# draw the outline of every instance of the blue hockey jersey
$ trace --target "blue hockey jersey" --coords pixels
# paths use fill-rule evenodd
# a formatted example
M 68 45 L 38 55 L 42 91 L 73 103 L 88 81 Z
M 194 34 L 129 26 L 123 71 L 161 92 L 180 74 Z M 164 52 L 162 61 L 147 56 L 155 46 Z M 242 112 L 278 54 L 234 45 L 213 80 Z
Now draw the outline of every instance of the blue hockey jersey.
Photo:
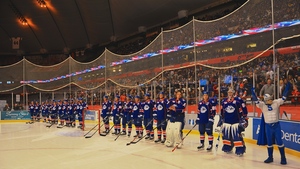
M 177 111 L 170 110 L 170 114 L 171 116 L 170 121 L 173 122 L 183 122 L 184 120 L 185 115 L 186 101 L 185 99 L 181 98 L 177 100 L 178 99 L 172 98 L 174 99 L 170 99 L 170 101 L 168 103 L 168 107 L 174 106 L 176 110 Z
M 202 124 L 208 123 L 209 119 L 214 119 L 214 117 L 216 113 L 216 103 L 215 99 L 209 99 L 207 102 L 203 100 L 201 100 L 198 104 L 198 113 L 197 117 L 199 118 L 199 123 Z
M 153 112 L 154 104 L 153 100 L 149 100 L 151 99 L 144 101 L 142 104 L 142 108 L 144 112 L 144 119 L 149 119 L 153 118 Z
M 112 101 L 107 101 L 102 103 L 102 107 L 101 116 L 104 117 L 105 117 L 110 114 L 111 110 L 112 103 L 110 102 Z
M 161 99 L 157 101 L 156 102 L 154 106 L 154 111 L 153 115 L 155 119 L 156 118 L 158 120 L 165 120 L 167 115 L 168 109 L 168 100 L 166 99 Z

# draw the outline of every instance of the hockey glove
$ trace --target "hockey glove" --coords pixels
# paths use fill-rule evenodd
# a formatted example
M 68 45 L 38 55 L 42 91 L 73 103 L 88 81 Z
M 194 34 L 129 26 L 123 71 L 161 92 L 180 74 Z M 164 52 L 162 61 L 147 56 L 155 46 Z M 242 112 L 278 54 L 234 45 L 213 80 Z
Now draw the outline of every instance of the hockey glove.
M 153 113 L 153 119 L 156 120 L 157 120 L 157 113 Z
M 196 124 L 200 124 L 200 119 L 198 118 L 196 118 Z
M 167 114 L 166 119 L 169 120 L 170 120 L 172 116 L 170 115 L 172 114 Z
M 143 115 L 138 115 L 139 120 L 140 119 L 143 119 Z
M 215 120 L 210 118 L 206 126 L 206 128 L 209 128 L 213 126 L 214 121 Z

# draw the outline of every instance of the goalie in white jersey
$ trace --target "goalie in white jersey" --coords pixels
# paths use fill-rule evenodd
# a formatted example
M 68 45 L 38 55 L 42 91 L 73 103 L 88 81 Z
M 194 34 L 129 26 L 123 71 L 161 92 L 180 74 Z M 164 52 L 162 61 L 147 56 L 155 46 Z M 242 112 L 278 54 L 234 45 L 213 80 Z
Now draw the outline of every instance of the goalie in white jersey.
M 287 161 L 285 156 L 284 145 L 281 136 L 281 127 L 279 121 L 279 115 L 278 115 L 280 104 L 281 106 L 284 102 L 286 98 L 288 92 L 290 88 L 291 84 L 288 82 L 284 91 L 282 99 L 279 99 L 273 100 L 273 96 L 266 94 L 262 97 L 264 97 L 264 101 L 259 101 L 256 96 L 255 92 L 255 89 L 252 89 L 252 97 L 255 102 L 257 106 L 257 107 L 261 109 L 263 113 L 261 122 L 257 145 L 266 145 L 267 143 L 268 154 L 268 158 L 263 162 L 268 163 L 274 162 L 273 161 L 273 145 L 276 140 L 276 143 L 280 152 L 281 158 L 281 164 L 283 165 L 287 164 Z

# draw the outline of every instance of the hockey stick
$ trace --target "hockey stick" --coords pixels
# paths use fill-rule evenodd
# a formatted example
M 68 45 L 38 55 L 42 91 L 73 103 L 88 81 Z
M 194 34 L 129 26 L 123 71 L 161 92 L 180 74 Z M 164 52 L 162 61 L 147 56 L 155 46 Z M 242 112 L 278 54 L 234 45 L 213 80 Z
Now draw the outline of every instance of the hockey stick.
M 86 136 L 87 135 L 99 125 L 98 123 L 97 125 L 96 125 L 85 134 L 83 135 Z
M 53 124 L 54 126 L 55 122 L 50 123 L 52 124 L 45 126 L 49 128 L 52 127 Z
M 33 124 L 35 122 L 33 121 L 30 121 L 26 122 L 26 124 Z
M 181 142 L 176 145 L 172 150 L 173 153 L 178 147 L 190 133 L 197 125 L 197 122 L 188 132 L 181 140 Z
M 108 120 L 110 119 L 106 117 L 105 119 L 104 117 L 105 120 L 101 126 L 97 129 L 95 133 L 94 133 L 89 137 L 90 136 L 86 136 L 94 129 L 99 125 L 101 124 L 99 124 L 95 125 L 94 127 L 85 134 L 84 133 L 85 138 L 91 138 L 99 129 L 100 128 L 108 121 L 106 120 Z
M 92 135 L 85 136 L 85 138 L 91 138 L 95 133 L 99 131 L 99 127 Z
M 139 142 L 141 140 L 147 136 L 147 134 L 144 135 L 144 136 L 140 138 L 136 141 L 134 141 L 135 139 L 132 141 L 131 141 L 129 145 L 131 144 L 135 144 Z M 145 127 L 146 128 L 150 125 L 153 120 L 153 119 L 149 122 L 148 123 Z M 157 127 L 153 129 L 154 131 Z M 162 123 L 161 122 L 161 124 L 162 124 Z
M 215 152 L 214 155 L 218 154 L 217 153 L 218 148 L 220 140 L 221 133 L 222 131 L 222 126 L 219 132 L 216 144 Z
M 288 116 L 287 115 L 286 111 L 283 111 L 284 115 L 286 116 L 287 120 L 290 120 Z

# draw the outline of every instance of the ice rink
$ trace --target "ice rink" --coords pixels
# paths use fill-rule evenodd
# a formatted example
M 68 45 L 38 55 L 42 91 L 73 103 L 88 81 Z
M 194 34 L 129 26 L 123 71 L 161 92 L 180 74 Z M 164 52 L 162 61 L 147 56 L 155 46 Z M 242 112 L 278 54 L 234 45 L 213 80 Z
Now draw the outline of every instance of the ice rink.
M 260 147 L 254 144 L 246 143 L 247 150 L 243 157 L 237 157 L 234 153 L 230 154 L 223 153 L 221 150 L 222 142 L 216 154 L 214 153 L 215 147 L 211 153 L 204 150 L 198 152 L 199 136 L 196 134 L 191 134 L 185 139 L 183 148 L 171 152 L 172 148 L 168 148 L 160 143 L 156 143 L 146 140 L 127 146 L 125 145 L 134 138 L 125 136 L 121 136 L 115 141 L 116 136 L 111 134 L 103 137 L 96 134 L 91 138 L 87 139 L 83 137 L 84 132 L 76 128 L 66 128 L 59 129 L 54 126 L 47 128 L 45 123 L 24 124 L 25 123 L 0 123 L 0 169 L 32 169 L 36 168 L 43 169 L 94 169 L 98 168 L 111 169 L 132 168 L 143 169 L 194 169 L 192 168 L 222 169 L 273 168 L 271 169 L 284 168 L 300 169 L 300 158 L 293 155 L 287 154 L 288 164 L 284 166 L 280 165 L 280 158 L 278 150 L 274 149 L 274 162 L 270 164 L 262 163 L 267 157 L 267 152 L 265 147 Z

